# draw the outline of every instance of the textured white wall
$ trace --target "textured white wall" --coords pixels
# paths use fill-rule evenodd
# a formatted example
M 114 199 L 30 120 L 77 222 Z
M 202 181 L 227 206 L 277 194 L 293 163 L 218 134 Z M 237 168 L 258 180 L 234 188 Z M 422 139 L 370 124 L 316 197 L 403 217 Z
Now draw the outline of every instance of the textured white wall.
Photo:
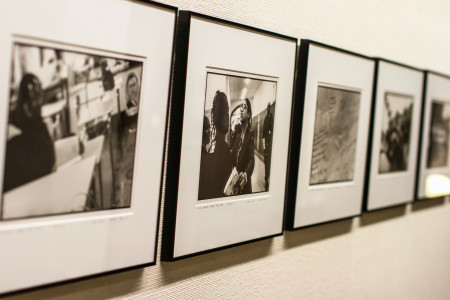
M 15 295 L 9 298 L 58 299 L 62 298 L 89 299 L 124 298 L 135 299 L 365 299 L 450 299 L 450 205 L 447 200 L 429 200 L 402 207 L 364 214 L 360 217 L 287 233 L 283 236 L 173 263 L 159 263 L 152 267 L 54 286 Z M 367 1 L 247 0 L 164 0 L 162 2 L 186 9 L 300 38 L 308 38 L 371 56 L 379 56 L 419 67 L 450 74 L 450 0 L 377 0 Z

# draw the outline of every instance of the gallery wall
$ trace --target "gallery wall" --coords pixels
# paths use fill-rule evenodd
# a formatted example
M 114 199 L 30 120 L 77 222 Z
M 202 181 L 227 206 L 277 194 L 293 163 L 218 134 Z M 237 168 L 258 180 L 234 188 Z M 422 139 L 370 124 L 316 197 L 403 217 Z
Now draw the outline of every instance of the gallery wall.
M 335 299 L 447 299 L 450 294 L 450 204 L 448 199 L 435 199 L 364 214 L 360 217 L 317 226 L 293 232 L 286 232 L 283 236 L 171 263 L 158 261 L 156 266 L 65 283 L 11 295 L 8 299 L 107 299 L 111 298 L 124 299 Z M 163 3 L 291 36 L 311 39 L 371 56 L 378 56 L 414 66 L 450 74 L 450 2 L 446 0 L 346 1 L 264 0 L 164 0 Z M 145 27 L 141 35 L 145 38 Z

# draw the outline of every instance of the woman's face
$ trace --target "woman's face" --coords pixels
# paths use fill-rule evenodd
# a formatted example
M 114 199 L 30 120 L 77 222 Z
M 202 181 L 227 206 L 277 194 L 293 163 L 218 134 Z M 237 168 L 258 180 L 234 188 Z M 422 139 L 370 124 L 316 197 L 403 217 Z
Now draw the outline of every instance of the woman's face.
M 138 100 L 139 90 L 139 84 L 138 80 L 135 76 L 131 76 L 127 82 L 127 95 L 129 100 L 133 100 L 137 101 Z
M 240 111 L 241 121 L 245 121 L 248 120 L 249 116 L 248 109 L 247 105 L 245 103 L 241 105 Z

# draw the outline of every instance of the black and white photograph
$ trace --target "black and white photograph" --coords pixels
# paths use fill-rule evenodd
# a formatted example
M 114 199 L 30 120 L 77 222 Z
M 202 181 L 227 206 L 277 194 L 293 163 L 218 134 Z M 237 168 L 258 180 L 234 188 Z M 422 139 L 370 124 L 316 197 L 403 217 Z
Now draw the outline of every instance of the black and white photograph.
M 376 62 L 376 83 L 372 103 L 372 126 L 369 133 L 370 148 L 368 150 L 368 155 L 364 189 L 363 208 L 366 212 L 405 204 L 413 201 L 420 141 L 419 143 L 422 106 L 424 74 L 420 69 L 380 58 Z
M 187 75 L 175 77 L 168 137 L 166 191 L 162 250 L 161 257 L 162 261 L 170 261 L 281 234 L 284 208 L 285 186 L 288 166 L 289 142 L 297 39 L 284 36 L 239 24 L 187 11 L 180 11 L 178 22 L 177 56 L 184 58 L 175 61 L 173 73 Z
M 101 55 L 89 53 L 88 49 L 68 49 L 56 46 L 41 45 L 37 42 L 28 44 L 16 41 L 12 46 L 13 58 L 11 65 L 8 120 L 2 195 L 1 220 L 78 212 L 131 207 L 131 190 L 136 143 L 138 113 L 143 62 L 138 60 L 116 58 L 110 54 Z
M 12 2 L 0 2 L 0 64 L 3 68 L 0 75 L 0 233 L 1 254 L 0 265 L 5 273 L 0 285 L 0 293 L 11 292 L 138 266 L 155 264 L 158 245 L 158 232 L 164 150 L 168 110 L 177 8 L 158 3 L 126 0 L 91 1 L 87 0 L 19 0 Z
M 285 228 L 289 230 L 295 230 L 303 227 L 349 217 L 360 214 L 362 205 L 363 188 L 371 111 L 373 82 L 375 63 L 371 58 L 359 54 L 311 40 L 301 40 L 297 72 L 304 75 L 298 78 L 299 97 L 296 101 L 297 106 L 294 110 L 292 138 L 290 161 Z
M 408 167 L 408 161 L 410 149 L 410 142 L 411 122 L 413 106 L 413 99 L 411 96 L 390 92 L 386 92 L 384 97 L 382 119 L 379 165 L 379 173 L 381 174 L 394 172 L 407 171 Z
M 319 86 L 317 93 L 317 103 L 315 117 L 314 133 L 311 164 L 310 181 L 310 185 L 347 181 L 353 180 L 357 137 L 360 102 L 360 92 L 356 91 L 333 87 L 323 86 Z
M 265 192 L 269 190 L 273 132 L 277 82 L 269 80 L 255 79 L 243 74 L 238 76 L 211 72 L 207 72 L 202 137 L 198 200 Z
M 446 167 L 448 163 L 449 142 L 450 128 L 450 103 L 436 100 L 433 100 L 431 104 L 431 118 L 429 134 L 429 144 L 427 154 L 427 159 L 426 163 L 428 168 Z

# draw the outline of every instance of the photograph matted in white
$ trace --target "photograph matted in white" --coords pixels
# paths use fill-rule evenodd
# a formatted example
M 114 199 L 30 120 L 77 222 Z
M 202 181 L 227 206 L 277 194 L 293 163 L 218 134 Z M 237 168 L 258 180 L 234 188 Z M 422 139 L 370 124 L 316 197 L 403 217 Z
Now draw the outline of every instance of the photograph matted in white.
M 366 189 L 365 210 L 373 210 L 398 205 L 413 201 L 416 177 L 418 154 L 424 73 L 420 70 L 380 59 L 377 62 L 377 79 L 374 108 L 372 139 L 372 146 L 369 150 L 370 160 L 366 176 L 368 176 Z
M 182 133 L 179 149 L 180 163 L 168 168 L 177 168 L 177 177 L 169 188 L 178 190 L 175 199 L 166 198 L 165 215 L 169 206 L 173 215 L 165 219 L 162 260 L 175 260 L 229 246 L 282 234 L 285 186 L 288 155 L 290 121 L 297 40 L 189 12 L 180 12 L 180 20 L 187 20 L 180 27 L 189 25 L 188 37 L 185 90 L 176 101 L 184 104 Z
M 417 187 L 417 199 L 431 198 L 443 196 L 450 194 L 450 149 L 449 145 L 450 135 L 450 77 L 432 72 L 425 72 L 427 76 L 424 101 L 424 112 L 422 132 L 421 154 Z
M 300 146 L 298 174 L 295 199 L 291 194 L 289 208 L 294 211 L 288 212 L 287 229 L 294 229 L 357 215 L 361 212 L 371 102 L 374 68 L 374 61 L 369 58 L 308 40 L 301 40 L 301 48 L 305 61 L 303 65 L 306 69 L 305 88 L 301 139 Z
M 0 243 L 2 247 L 0 258 L 0 294 L 127 268 L 155 264 L 166 116 L 170 84 L 173 40 L 177 9 L 168 6 L 132 1 L 104 0 L 93 1 L 81 0 L 20 0 L 0 4 L 0 63 L 3 67 L 0 76 L 0 191 Z M 145 38 L 141 38 L 145 27 Z

